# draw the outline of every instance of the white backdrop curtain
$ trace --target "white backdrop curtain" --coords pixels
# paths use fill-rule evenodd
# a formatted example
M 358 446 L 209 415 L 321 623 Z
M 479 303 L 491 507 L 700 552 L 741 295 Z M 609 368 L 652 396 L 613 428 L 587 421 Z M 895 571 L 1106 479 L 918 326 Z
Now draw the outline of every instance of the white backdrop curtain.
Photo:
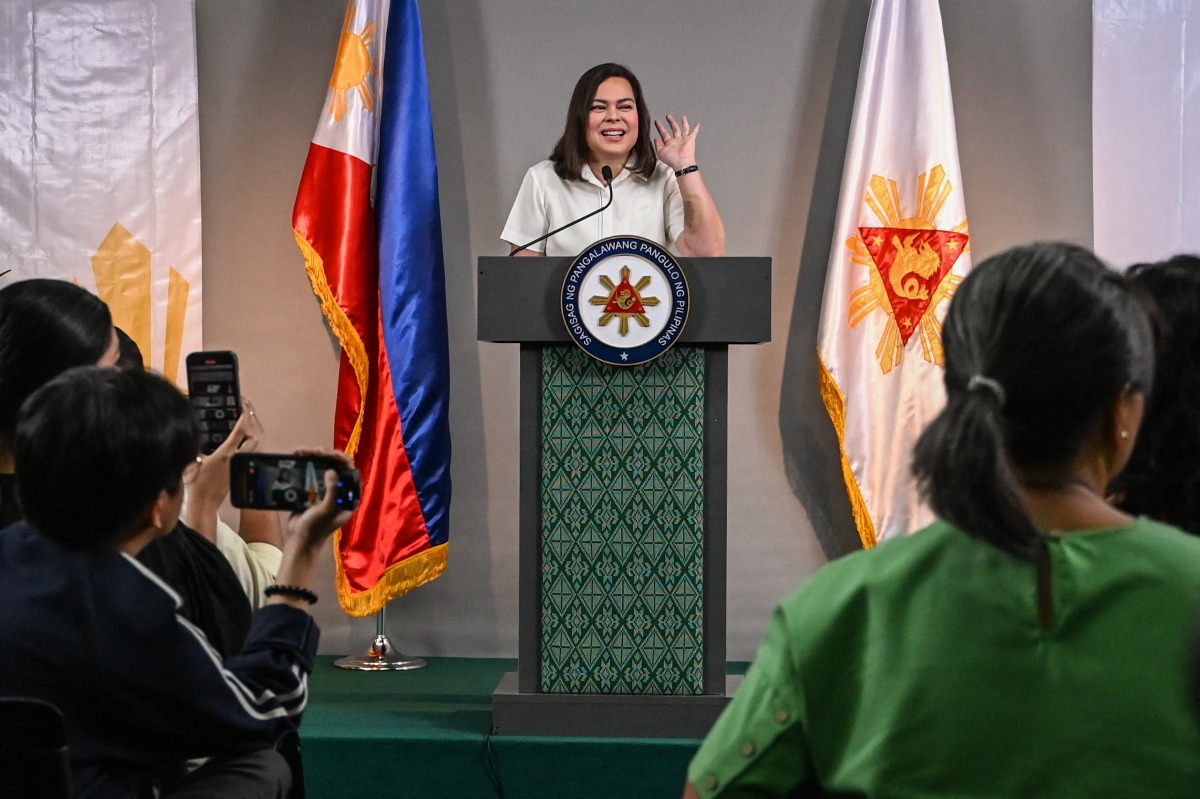
M 115 323 L 137 340 L 147 364 L 173 380 L 182 381 L 182 354 L 201 347 L 200 175 L 194 0 L 108 0 L 104 2 L 64 2 L 60 0 L 6 0 L 0 7 L 0 271 L 11 270 L 0 283 L 34 277 L 63 278 L 96 292 L 112 308 Z
M 1095 248 L 1099 255 L 1119 269 L 1137 262 L 1160 260 L 1180 252 L 1200 252 L 1200 3 L 1189 0 L 1093 0 L 1093 171 Z

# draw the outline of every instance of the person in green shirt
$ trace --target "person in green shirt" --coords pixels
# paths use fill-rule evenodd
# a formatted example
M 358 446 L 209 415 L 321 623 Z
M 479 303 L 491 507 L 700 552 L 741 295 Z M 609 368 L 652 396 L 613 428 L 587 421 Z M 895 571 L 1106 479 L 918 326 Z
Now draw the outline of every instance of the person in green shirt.
M 1117 509 L 1107 501 L 1106 490 L 1130 457 L 1145 407 L 1153 363 L 1150 327 L 1123 276 L 1107 269 L 1087 250 L 1063 243 L 1017 247 L 980 263 L 959 287 L 944 323 L 946 407 L 918 440 L 913 468 L 939 521 L 923 530 L 828 564 L 779 606 L 746 680 L 689 765 L 685 797 L 1064 797 L 1193 796 L 1200 785 L 1200 728 L 1187 696 L 1190 632 L 1200 597 L 1200 538 Z

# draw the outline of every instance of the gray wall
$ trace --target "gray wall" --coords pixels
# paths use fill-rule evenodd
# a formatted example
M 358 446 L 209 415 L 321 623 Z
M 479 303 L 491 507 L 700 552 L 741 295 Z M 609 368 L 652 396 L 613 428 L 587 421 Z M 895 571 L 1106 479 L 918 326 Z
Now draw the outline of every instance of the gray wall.
M 730 359 L 729 656 L 750 659 L 774 603 L 829 558 L 856 546 L 830 429 L 816 390 L 815 331 L 868 5 L 864 0 L 608 1 L 602 5 L 558 0 L 422 0 L 422 13 L 436 129 L 450 314 L 455 490 L 450 567 L 442 578 L 390 604 L 387 625 L 394 642 L 406 652 L 429 655 L 516 656 L 518 354 L 514 346 L 476 342 L 474 260 L 506 251 L 497 237 L 526 167 L 547 155 L 563 123 L 566 102 L 577 75 L 597 62 L 613 60 L 629 64 L 645 85 L 652 114 L 683 113 L 703 124 L 697 155 L 729 229 L 729 253 L 772 256 L 774 264 L 773 342 L 733 349 Z M 307 148 L 322 104 L 344 12 L 344 0 L 197 0 L 203 191 L 205 345 L 239 352 L 244 387 L 268 425 L 270 450 L 330 441 L 338 352 L 310 289 L 290 228 L 290 213 Z M 975 262 L 1011 244 L 1050 237 L 1091 244 L 1091 29 L 1089 1 L 945 0 L 942 5 Z M 349 619 L 335 605 L 332 557 L 324 567 L 318 614 L 328 654 L 356 651 L 368 644 L 375 621 Z

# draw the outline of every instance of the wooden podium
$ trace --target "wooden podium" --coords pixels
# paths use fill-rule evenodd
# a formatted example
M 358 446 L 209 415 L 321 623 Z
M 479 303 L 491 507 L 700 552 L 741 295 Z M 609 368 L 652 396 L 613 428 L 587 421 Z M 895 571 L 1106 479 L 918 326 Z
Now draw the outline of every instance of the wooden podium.
M 493 733 L 520 735 L 701 738 L 707 732 L 740 678 L 727 676 L 725 643 L 728 365 L 728 345 L 770 341 L 771 271 L 769 258 L 680 258 L 690 293 L 689 316 L 678 345 L 653 362 L 633 367 L 608 366 L 591 358 L 572 344 L 561 316 L 560 293 L 572 258 L 479 258 L 477 319 L 479 340 L 520 344 L 520 547 L 518 672 L 506 674 L 493 696 Z

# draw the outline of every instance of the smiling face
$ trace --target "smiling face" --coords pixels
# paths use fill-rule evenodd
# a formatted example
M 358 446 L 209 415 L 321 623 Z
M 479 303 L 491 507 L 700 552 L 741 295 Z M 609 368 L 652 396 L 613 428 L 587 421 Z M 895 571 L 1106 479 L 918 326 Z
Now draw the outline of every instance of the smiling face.
M 623 166 L 638 140 L 639 120 L 634 91 L 629 81 L 620 77 L 612 77 L 605 80 L 599 85 L 590 105 L 586 137 L 590 164 L 597 166 L 607 164 L 619 167 Z

